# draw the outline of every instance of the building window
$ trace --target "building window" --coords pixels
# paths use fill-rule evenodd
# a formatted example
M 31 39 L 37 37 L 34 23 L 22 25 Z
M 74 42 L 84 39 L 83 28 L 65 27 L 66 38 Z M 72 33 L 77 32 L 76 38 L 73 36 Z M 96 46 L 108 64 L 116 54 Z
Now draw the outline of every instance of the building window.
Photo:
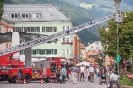
M 36 49 L 36 54 L 40 54 L 39 49 Z
M 69 54 L 72 55 L 73 51 L 72 53 L 72 49 L 69 49 Z
M 57 30 L 57 28 L 55 27 L 51 27 L 50 31 L 51 29 L 51 32 L 56 32 Z
M 27 14 L 22 14 L 22 18 L 29 18 L 29 15 Z
M 11 18 L 18 18 L 18 14 L 11 14 Z
M 68 29 L 72 27 L 68 26 L 63 26 L 63 31 L 67 30 Z
M 37 27 L 37 32 L 40 32 L 40 27 Z
M 72 38 L 69 38 L 69 42 L 73 42 Z
M 65 49 L 67 50 L 67 55 L 69 55 L 69 49 Z
M 65 55 L 65 49 L 63 49 L 63 55 Z
M 44 53 L 44 49 L 41 49 L 39 50 L 41 55 L 45 54 Z
M 24 32 L 23 27 L 13 27 L 13 32 Z
M 66 26 L 66 30 L 69 29 L 69 26 Z
M 34 32 L 35 27 L 31 27 L 31 31 L 29 32 Z
M 47 54 L 47 49 L 44 49 L 44 54 Z
M 46 27 L 42 27 L 42 32 L 46 32 Z
M 69 42 L 69 38 L 68 37 L 66 42 Z
M 51 49 L 51 54 L 57 54 L 57 49 Z
M 42 32 L 57 32 L 57 27 L 42 27 Z
M 63 38 L 63 42 L 65 42 L 65 38 Z
M 41 16 L 41 14 L 40 13 L 36 13 L 36 18 L 40 18 Z
M 36 55 L 37 51 L 36 53 L 36 49 L 33 49 L 32 52 L 32 54 Z
M 40 27 L 13 27 L 13 32 L 40 32 Z
M 36 55 L 37 54 L 43 55 L 46 54 L 50 55 L 51 54 L 57 54 L 57 49 L 33 49 L 32 52 L 32 54 Z
M 32 18 L 40 18 L 41 16 L 41 14 L 39 13 L 33 13 L 32 16 Z

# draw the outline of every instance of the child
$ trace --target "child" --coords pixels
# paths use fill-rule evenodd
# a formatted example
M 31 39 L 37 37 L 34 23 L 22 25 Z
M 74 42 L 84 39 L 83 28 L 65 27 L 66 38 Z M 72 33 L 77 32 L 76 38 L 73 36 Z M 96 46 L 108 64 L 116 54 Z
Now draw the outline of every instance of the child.
M 88 81 L 90 81 L 90 73 L 88 73 Z

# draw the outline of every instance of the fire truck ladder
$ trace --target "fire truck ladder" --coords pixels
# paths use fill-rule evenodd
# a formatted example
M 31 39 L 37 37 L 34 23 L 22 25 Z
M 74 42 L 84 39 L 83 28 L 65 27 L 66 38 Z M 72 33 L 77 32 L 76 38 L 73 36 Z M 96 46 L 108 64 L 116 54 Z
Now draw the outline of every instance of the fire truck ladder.
M 23 43 L 19 45 L 8 48 L 1 51 L 0 52 L 0 56 L 8 54 L 22 50 L 26 49 L 27 48 L 35 46 L 41 44 L 46 43 L 46 42 L 55 40 L 68 35 L 81 31 L 87 28 L 89 28 L 93 26 L 104 22 L 114 18 L 114 16 L 113 15 L 109 15 L 109 16 L 102 18 L 89 22 L 76 26 L 71 28 L 64 31 L 63 31 L 53 34 L 46 36 L 42 36 L 41 38 L 37 38 L 33 40 L 26 42 Z

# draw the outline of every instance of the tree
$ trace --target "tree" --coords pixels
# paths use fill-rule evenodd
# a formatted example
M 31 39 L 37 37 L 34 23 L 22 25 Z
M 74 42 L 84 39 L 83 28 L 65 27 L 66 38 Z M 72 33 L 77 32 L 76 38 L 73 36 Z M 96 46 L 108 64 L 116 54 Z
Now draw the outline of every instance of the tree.
M 119 50 L 121 58 L 126 59 L 128 59 L 133 58 L 133 40 L 132 42 L 133 36 L 133 12 L 126 12 L 127 16 L 121 24 L 120 22 L 118 26 L 119 30 Z M 103 45 L 105 51 L 104 52 L 106 55 L 113 56 L 115 57 L 117 53 L 116 50 L 117 52 L 117 36 L 116 38 L 117 28 L 116 23 L 113 22 L 113 20 L 110 20 L 108 23 L 107 27 L 110 29 L 107 31 L 103 29 L 105 28 L 102 28 L 98 29 L 98 31 L 100 35 L 100 39 Z
M 104 58 L 95 58 L 95 62 L 96 62 L 101 66 L 102 66 L 104 62 L 103 59 Z
M 0 21 L 4 11 L 3 9 L 3 6 L 4 0 L 0 0 Z

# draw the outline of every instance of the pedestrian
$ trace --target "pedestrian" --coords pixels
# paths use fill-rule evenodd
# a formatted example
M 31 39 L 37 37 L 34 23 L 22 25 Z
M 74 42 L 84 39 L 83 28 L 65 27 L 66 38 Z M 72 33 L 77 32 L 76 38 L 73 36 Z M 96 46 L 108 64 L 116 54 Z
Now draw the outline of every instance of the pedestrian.
M 73 82 L 72 71 L 71 71 L 69 75 L 69 78 L 70 82 Z
M 106 75 L 107 81 L 109 79 L 110 75 L 110 69 L 111 71 L 110 66 L 111 65 L 107 65 L 107 69 L 106 67 L 107 70 Z
M 98 79 L 100 72 L 100 71 L 99 67 L 96 67 L 96 76 Z
M 90 76 L 89 67 L 87 67 L 87 73 L 88 81 L 90 81 Z
M 71 69 L 72 72 L 73 84 L 77 84 L 77 73 L 76 75 L 77 67 L 76 69 L 75 64 Z
M 60 77 L 61 75 L 61 69 L 59 65 L 56 71 L 56 73 L 57 83 L 61 83 Z
M 91 64 L 89 68 L 90 76 L 90 82 L 94 82 L 94 78 L 95 70 L 92 64 Z
M 80 77 L 80 81 L 83 81 L 81 80 L 85 81 L 85 73 L 86 69 L 85 71 L 85 66 L 82 64 L 80 68 L 80 72 L 81 76 Z
M 66 74 L 67 76 L 67 71 L 64 65 L 63 65 L 61 70 L 62 82 L 63 83 L 65 84 Z
M 77 81 L 81 80 L 80 79 L 80 66 L 77 66 Z
M 118 82 L 119 75 L 113 73 L 115 72 L 111 71 L 110 72 L 110 79 L 108 81 L 108 86 L 107 84 L 108 88 L 112 87 L 111 86 L 110 83 L 113 83 Z
M 72 82 L 72 75 L 71 66 L 68 71 L 69 75 L 68 73 L 69 79 L 69 81 Z

